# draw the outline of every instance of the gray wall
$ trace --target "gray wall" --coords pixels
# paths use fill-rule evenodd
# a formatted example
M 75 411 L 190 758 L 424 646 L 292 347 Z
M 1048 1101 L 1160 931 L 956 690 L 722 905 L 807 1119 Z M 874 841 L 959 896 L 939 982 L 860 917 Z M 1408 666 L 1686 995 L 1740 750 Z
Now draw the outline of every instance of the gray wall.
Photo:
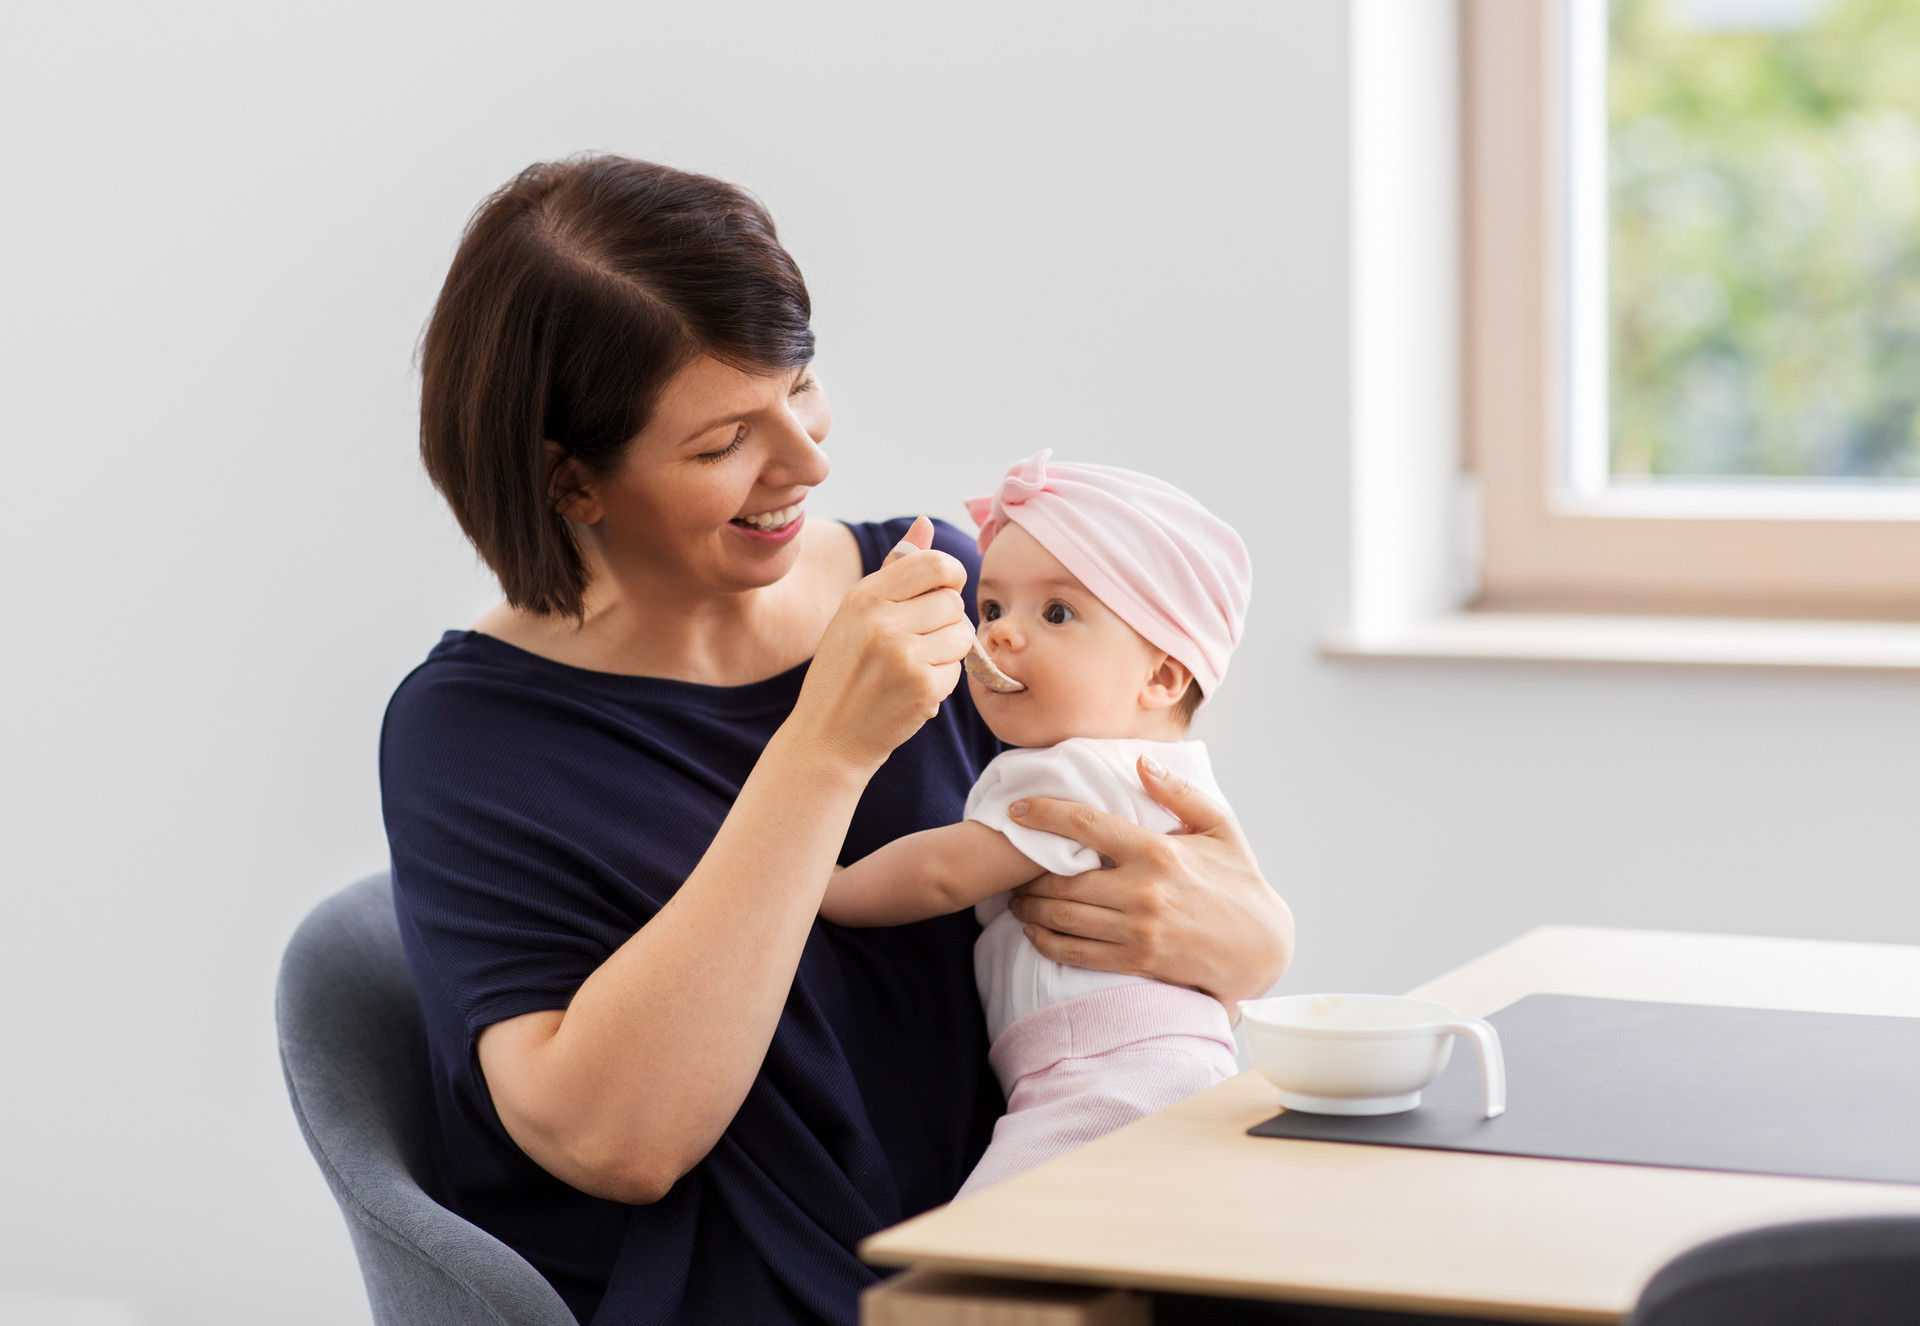
M 279 8 L 189 0 L 176 6 L 13 6 L 0 21 L 0 137 L 7 165 L 0 355 L 6 465 L 0 512 L 9 615 L 0 655 L 0 1290 L 125 1299 L 154 1324 L 365 1319 L 346 1236 L 286 1111 L 272 1048 L 270 990 L 280 944 L 307 906 L 384 858 L 373 754 L 383 700 L 444 627 L 469 621 L 489 592 L 412 460 L 412 345 L 463 218 L 485 192 L 530 160 L 593 146 L 649 156 L 741 180 L 768 199 L 811 282 L 837 426 L 821 509 L 849 516 L 959 510 L 1011 460 L 1038 448 L 1152 469 L 1187 484 L 1246 532 L 1260 575 L 1251 634 L 1204 731 L 1267 869 L 1302 921 L 1295 987 L 1405 988 L 1543 920 L 1920 941 L 1910 757 L 1920 686 L 1907 681 L 1324 662 L 1314 643 L 1347 609 L 1347 9 L 1331 0 L 1171 5 L 369 4 Z

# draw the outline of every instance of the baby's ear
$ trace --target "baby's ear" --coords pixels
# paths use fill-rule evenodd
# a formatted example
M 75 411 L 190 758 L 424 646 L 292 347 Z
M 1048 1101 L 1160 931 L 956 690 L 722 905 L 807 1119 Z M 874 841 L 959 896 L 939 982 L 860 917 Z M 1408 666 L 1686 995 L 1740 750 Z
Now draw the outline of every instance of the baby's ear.
M 1140 696 L 1141 707 L 1148 710 L 1168 709 L 1178 705 L 1193 682 L 1192 673 L 1184 664 L 1165 653 L 1156 651 L 1156 661 Z

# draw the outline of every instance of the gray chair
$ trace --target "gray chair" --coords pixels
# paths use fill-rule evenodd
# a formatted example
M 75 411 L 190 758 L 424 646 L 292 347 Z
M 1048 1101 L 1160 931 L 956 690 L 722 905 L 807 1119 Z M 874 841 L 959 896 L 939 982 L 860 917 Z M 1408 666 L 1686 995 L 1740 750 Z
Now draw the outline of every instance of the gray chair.
M 1771 1226 L 1726 1236 L 1686 1251 L 1667 1264 L 1649 1281 L 1628 1321 L 1629 1326 L 1911 1326 L 1920 1320 L 1920 1216 L 1835 1219 Z
M 318 905 L 295 931 L 281 963 L 275 1007 L 282 1065 L 300 1130 L 346 1218 L 377 1324 L 386 1326 L 578 1326 L 574 1317 L 550 1284 L 514 1250 L 433 1200 L 426 1141 L 431 1095 L 419 1006 L 395 919 L 389 877 L 384 873 L 356 883 Z

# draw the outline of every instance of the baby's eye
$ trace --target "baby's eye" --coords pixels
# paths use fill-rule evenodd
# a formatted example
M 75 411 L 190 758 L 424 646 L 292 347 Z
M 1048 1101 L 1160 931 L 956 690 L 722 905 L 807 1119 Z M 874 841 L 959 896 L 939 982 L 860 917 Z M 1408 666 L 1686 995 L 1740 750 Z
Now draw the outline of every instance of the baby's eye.
M 1063 625 L 1072 619 L 1074 615 L 1071 609 L 1066 605 L 1057 601 L 1048 604 L 1043 611 L 1043 620 L 1052 625 Z
M 993 601 L 986 601 L 981 605 L 980 614 L 983 624 L 997 620 L 1003 614 L 999 604 Z

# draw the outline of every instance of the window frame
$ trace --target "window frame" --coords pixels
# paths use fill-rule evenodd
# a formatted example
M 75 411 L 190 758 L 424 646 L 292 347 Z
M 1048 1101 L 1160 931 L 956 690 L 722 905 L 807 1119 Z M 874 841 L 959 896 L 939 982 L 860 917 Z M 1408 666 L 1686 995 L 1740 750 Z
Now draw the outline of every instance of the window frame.
M 1685 486 L 1580 492 L 1571 480 L 1571 404 L 1577 389 L 1571 316 L 1570 155 L 1567 42 L 1575 0 L 1461 0 L 1462 465 L 1478 482 L 1480 513 L 1479 587 L 1469 606 L 1478 610 L 1920 620 L 1920 498 L 1909 492 Z

